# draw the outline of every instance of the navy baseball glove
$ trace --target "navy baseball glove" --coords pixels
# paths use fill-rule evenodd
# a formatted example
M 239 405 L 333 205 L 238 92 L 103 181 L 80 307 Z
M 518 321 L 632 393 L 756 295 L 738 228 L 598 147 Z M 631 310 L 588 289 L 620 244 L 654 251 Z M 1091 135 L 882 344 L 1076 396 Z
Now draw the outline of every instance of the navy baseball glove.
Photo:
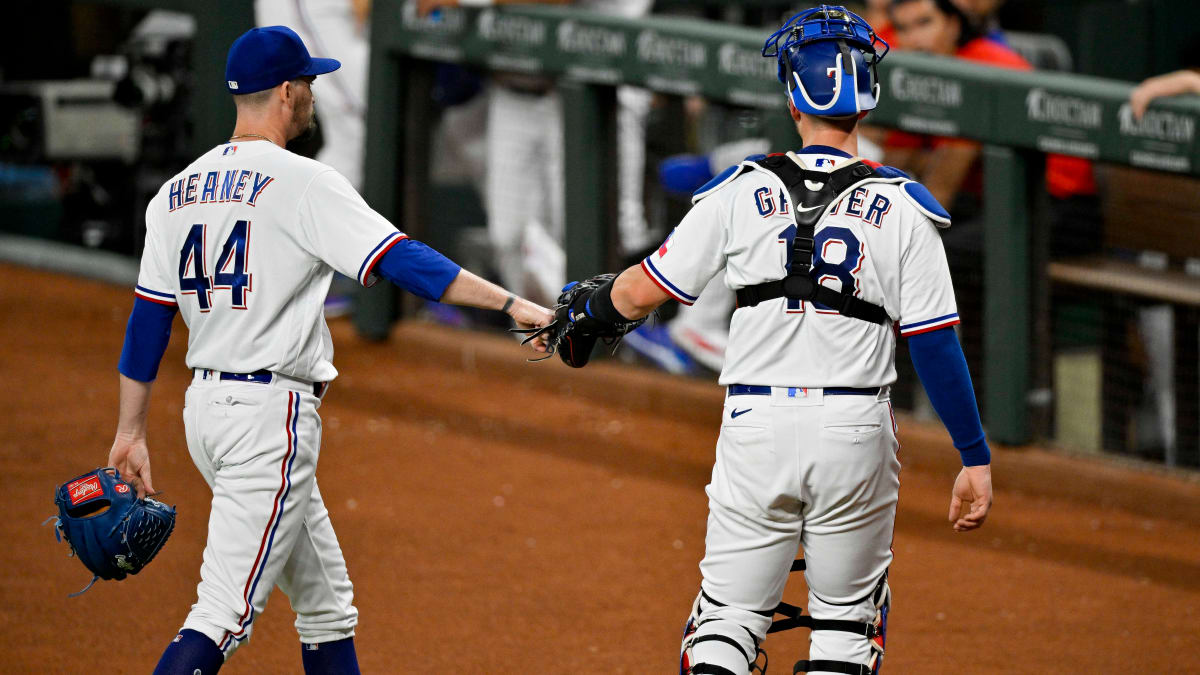
M 563 362 L 572 367 L 580 368 L 586 365 L 597 341 L 601 341 L 615 348 L 624 335 L 640 326 L 647 318 L 613 322 L 593 317 L 587 310 L 587 303 L 591 296 L 602 287 L 613 283 L 617 275 L 609 273 L 598 275 L 579 282 L 572 282 L 563 289 L 554 308 L 555 319 L 545 327 L 525 330 L 515 330 L 529 335 L 524 342 L 528 342 L 543 334 L 547 336 L 547 357 L 557 352 Z
M 59 510 L 55 525 L 58 540 L 67 539 L 72 552 L 94 575 L 90 584 L 71 598 L 88 590 L 98 578 L 121 580 L 128 574 L 136 574 L 155 557 L 173 531 L 176 515 L 175 509 L 150 498 L 137 499 L 135 488 L 121 479 L 118 470 L 111 468 L 98 468 L 58 486 L 55 495 L 55 502 Z

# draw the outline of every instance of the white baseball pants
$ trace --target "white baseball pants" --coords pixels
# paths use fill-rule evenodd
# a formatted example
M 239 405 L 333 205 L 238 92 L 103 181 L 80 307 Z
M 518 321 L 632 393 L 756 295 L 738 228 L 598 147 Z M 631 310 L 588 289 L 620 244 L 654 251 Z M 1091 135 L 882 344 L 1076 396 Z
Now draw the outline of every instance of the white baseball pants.
M 719 640 L 696 643 L 691 662 L 720 664 L 735 673 L 748 673 L 747 655 L 755 655 L 754 636 L 762 641 L 771 622 L 770 611 L 780 602 L 797 547 L 803 546 L 809 592 L 808 611 L 814 618 L 872 622 L 877 611 L 871 596 L 892 559 L 891 547 L 898 494 L 900 469 L 894 423 L 885 387 L 880 395 L 825 395 L 822 390 L 774 387 L 771 395 L 730 395 L 726 400 L 711 483 L 706 488 L 710 501 L 705 557 L 701 564 L 703 592 L 725 606 L 705 605 L 698 634 L 717 633 L 734 639 L 742 646 L 742 652 Z M 873 654 L 866 638 L 839 631 L 812 631 L 810 658 L 867 663 Z
M 288 595 L 297 617 L 295 623 L 301 642 L 311 644 L 353 637 L 358 612 L 352 604 L 352 588 L 342 553 L 314 477 L 321 440 L 320 401 L 312 392 L 312 385 L 276 377 L 272 384 L 221 381 L 214 377 L 204 379 L 199 371 L 185 398 L 184 419 L 189 453 L 213 494 L 197 599 L 183 626 L 205 634 L 224 652 L 226 659 L 250 637 L 255 617 L 262 612 L 275 584 Z

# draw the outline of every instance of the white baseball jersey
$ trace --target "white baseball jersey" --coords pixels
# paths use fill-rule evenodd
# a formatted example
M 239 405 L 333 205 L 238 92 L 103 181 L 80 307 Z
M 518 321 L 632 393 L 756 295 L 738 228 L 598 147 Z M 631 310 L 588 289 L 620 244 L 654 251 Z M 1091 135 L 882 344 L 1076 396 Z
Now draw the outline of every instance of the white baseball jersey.
M 885 308 L 902 335 L 906 336 L 959 323 L 945 254 L 931 213 L 914 198 L 916 183 L 908 182 L 868 182 L 842 197 L 816 225 L 812 274 L 819 283 L 835 289 L 852 289 L 856 296 Z M 724 283 L 733 290 L 786 277 L 795 231 L 791 201 L 782 182 L 772 173 L 756 166 L 743 173 L 731 169 L 694 198 L 695 205 L 659 249 L 644 260 L 641 267 L 662 289 L 681 302 L 691 304 L 712 277 L 724 269 Z M 894 328 L 847 317 L 814 303 L 778 298 L 734 311 L 720 383 L 795 387 L 873 387 L 894 382 Z M 789 156 L 809 170 L 830 171 L 852 160 L 834 149 L 813 147 Z
M 323 382 L 336 378 L 331 337 L 324 319 L 323 304 L 334 270 L 371 286 L 375 264 L 390 247 L 406 236 L 369 207 L 344 177 L 325 164 L 298 156 L 264 140 L 223 144 L 206 153 L 166 183 L 148 205 L 146 216 L 147 233 L 136 293 L 141 298 L 163 304 L 177 304 L 189 331 L 187 366 L 246 374 L 263 369 L 308 381 Z

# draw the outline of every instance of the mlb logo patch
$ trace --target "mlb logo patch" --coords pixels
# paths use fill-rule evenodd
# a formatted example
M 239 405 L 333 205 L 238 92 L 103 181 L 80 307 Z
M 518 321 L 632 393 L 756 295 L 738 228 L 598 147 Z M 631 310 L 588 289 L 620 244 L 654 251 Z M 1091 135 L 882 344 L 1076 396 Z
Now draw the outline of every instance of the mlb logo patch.
M 237 145 L 230 145 L 223 150 L 223 156 L 232 155 L 236 153 L 237 149 Z
M 93 475 L 88 477 L 74 481 L 68 485 L 68 491 L 71 505 L 74 506 L 93 498 L 102 495 L 103 491 L 98 476 Z

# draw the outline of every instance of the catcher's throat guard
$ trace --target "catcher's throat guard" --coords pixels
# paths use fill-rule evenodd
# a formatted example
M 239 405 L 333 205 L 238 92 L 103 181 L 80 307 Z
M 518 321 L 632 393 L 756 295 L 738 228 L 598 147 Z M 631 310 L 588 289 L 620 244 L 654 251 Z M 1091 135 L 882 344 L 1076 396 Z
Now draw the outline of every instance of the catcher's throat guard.
M 96 469 L 64 483 L 55 490 L 55 502 L 60 513 L 50 518 L 55 521 L 55 535 L 58 540 L 66 539 L 72 552 L 94 575 L 87 587 L 70 597 L 77 596 L 90 588 L 97 579 L 122 580 L 129 574 L 136 574 L 156 556 L 173 530 L 176 518 L 176 510 L 151 498 L 137 499 L 135 488 L 122 479 L 114 467 Z

